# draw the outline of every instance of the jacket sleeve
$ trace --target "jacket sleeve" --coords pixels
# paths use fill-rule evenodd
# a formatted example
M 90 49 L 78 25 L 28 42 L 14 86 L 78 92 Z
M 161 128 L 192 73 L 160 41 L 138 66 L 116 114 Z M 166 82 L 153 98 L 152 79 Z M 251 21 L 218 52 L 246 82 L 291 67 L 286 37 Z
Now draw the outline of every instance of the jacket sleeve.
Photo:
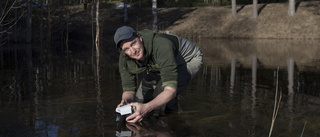
M 129 72 L 127 70 L 125 66 L 126 64 L 126 60 L 123 58 L 126 58 L 122 55 L 120 55 L 119 60 L 119 70 L 121 78 L 122 84 L 123 92 L 126 91 L 131 91 L 136 92 L 137 87 L 136 82 L 136 75 Z
M 153 50 L 155 61 L 159 66 L 160 67 L 160 71 L 161 77 L 163 84 L 162 86 L 164 87 L 168 86 L 174 88 L 176 91 L 177 87 L 177 81 L 178 77 L 177 68 L 177 64 L 175 58 L 176 53 L 177 55 L 177 50 L 173 42 L 166 38 L 162 37 L 156 35 L 153 41 L 154 45 L 154 50 Z

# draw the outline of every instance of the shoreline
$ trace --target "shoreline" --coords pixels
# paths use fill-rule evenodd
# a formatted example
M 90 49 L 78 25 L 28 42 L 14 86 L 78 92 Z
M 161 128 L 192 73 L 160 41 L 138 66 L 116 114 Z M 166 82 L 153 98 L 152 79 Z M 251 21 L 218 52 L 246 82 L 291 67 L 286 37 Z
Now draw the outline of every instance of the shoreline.
M 252 16 L 252 5 L 246 5 L 234 16 L 231 15 L 231 7 L 210 7 L 197 9 L 184 16 L 186 18 L 176 21 L 173 25 L 162 31 L 169 31 L 175 34 L 187 37 L 193 37 L 195 36 L 199 38 L 239 38 L 268 39 L 320 39 L 320 9 L 320 1 L 309 1 L 300 3 L 294 16 L 288 16 L 287 11 L 288 3 L 265 4 L 267 5 L 259 4 L 258 8 L 262 8 L 259 15 L 255 20 Z M 242 7 L 237 6 L 238 9 Z M 190 34 L 194 35 L 190 36 Z

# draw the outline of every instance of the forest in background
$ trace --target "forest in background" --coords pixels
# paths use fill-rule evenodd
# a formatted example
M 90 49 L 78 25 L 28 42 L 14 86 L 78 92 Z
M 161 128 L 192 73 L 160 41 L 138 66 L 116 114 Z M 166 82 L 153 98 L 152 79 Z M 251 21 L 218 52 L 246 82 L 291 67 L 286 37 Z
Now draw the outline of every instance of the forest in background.
M 31 42 L 32 41 L 40 41 L 44 38 L 44 34 L 49 33 L 60 33 L 58 32 L 53 32 L 47 28 L 54 26 L 60 22 L 66 22 L 64 21 L 75 12 L 86 10 L 92 7 L 91 15 L 93 19 L 96 15 L 92 13 L 96 9 L 93 3 L 100 2 L 100 10 L 109 10 L 113 7 L 122 2 L 122 0 L 54 0 L 2 0 L 0 3 L 0 30 L 1 44 L 7 40 L 11 40 L 16 42 L 21 41 Z M 233 0 L 160 0 L 156 0 L 157 8 L 184 7 L 191 7 L 222 6 L 231 5 Z M 124 2 L 128 3 L 131 7 L 136 8 L 151 8 L 153 3 L 149 0 L 124 0 Z M 259 4 L 281 3 L 288 2 L 288 0 L 259 0 Z M 255 2 L 255 0 L 237 0 L 236 3 L 237 6 L 242 5 L 246 5 L 251 4 Z M 305 0 L 295 0 L 295 3 L 298 3 Z M 33 28 L 39 29 L 39 30 L 32 33 Z M 64 18 L 53 19 L 58 16 L 62 16 Z M 42 35 L 40 36 L 34 36 L 33 34 Z M 56 15 L 61 14 L 63 15 Z

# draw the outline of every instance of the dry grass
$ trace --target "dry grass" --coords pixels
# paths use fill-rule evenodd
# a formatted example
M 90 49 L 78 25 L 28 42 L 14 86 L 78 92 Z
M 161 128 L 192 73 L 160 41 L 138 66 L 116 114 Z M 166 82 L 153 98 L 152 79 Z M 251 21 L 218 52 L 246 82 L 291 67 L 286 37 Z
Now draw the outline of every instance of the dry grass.
M 247 5 L 242 8 L 238 6 L 239 11 L 236 16 L 232 16 L 230 7 L 219 7 L 199 8 L 190 13 L 185 15 L 183 19 L 176 21 L 174 25 L 170 26 L 167 30 L 171 31 L 176 34 L 188 37 L 191 35 L 195 35 L 201 38 L 250 38 L 320 38 L 320 24 L 319 26 L 320 18 L 320 1 L 310 1 L 306 2 L 301 2 L 298 7 L 295 16 L 291 17 L 287 15 L 288 3 L 260 5 L 261 11 L 257 19 L 252 18 L 252 5 Z

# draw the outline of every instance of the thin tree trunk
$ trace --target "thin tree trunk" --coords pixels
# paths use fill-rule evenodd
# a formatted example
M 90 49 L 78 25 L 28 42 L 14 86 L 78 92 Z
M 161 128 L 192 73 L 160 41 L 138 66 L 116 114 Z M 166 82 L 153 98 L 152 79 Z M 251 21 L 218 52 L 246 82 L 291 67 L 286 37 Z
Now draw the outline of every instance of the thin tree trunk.
M 156 32 L 158 31 L 157 22 L 157 0 L 152 0 L 152 7 L 153 21 L 153 31 Z
M 91 7 L 91 22 L 92 32 L 91 30 L 92 34 L 92 47 L 94 47 L 95 40 L 94 39 L 94 6 L 95 8 L 94 4 L 95 0 L 92 0 Z
M 2 33 L 1 35 L 2 31 L 2 22 L 0 21 L 0 46 L 2 46 L 2 41 L 3 43 L 2 38 Z M 2 18 L 2 0 L 0 0 L 0 20 Z
M 95 5 L 94 7 L 95 0 L 92 0 L 91 7 L 91 28 L 92 42 L 92 56 L 91 60 L 92 58 L 92 62 L 94 65 L 93 61 L 94 63 L 94 54 L 95 44 L 95 40 L 94 35 L 95 37 L 94 32 L 94 11 Z M 94 69 L 93 69 L 94 71 L 96 70 Z
M 26 60 L 27 62 L 26 61 L 28 73 L 29 82 L 28 80 L 29 86 L 29 91 L 28 89 L 29 93 L 27 94 L 34 95 L 34 84 L 33 86 L 34 82 L 33 68 L 32 55 L 32 46 L 29 42 L 26 46 L 26 52 L 27 58 Z
M 100 33 L 99 26 L 99 0 L 97 0 L 96 3 L 96 38 L 95 42 L 96 50 L 97 57 L 101 56 L 100 55 L 99 46 L 99 41 L 100 43 L 99 38 L 99 34 L 100 36 L 99 31 Z
M 40 41 L 42 44 L 43 38 L 43 7 L 44 3 L 43 5 L 43 0 L 40 0 L 41 8 L 41 13 L 40 26 Z
M 258 14 L 258 0 L 253 0 L 253 18 L 257 18 Z
M 232 15 L 236 15 L 237 12 L 236 9 L 237 11 L 236 6 L 236 0 L 232 0 Z
M 51 8 L 50 10 L 51 3 L 49 1 L 48 3 L 47 9 L 48 15 L 48 29 L 47 36 L 48 34 L 47 47 L 48 45 L 47 49 L 50 50 L 51 46 L 51 19 L 52 21 L 51 16 L 51 10 L 50 12 Z
M 97 0 L 96 3 L 96 39 L 95 43 L 96 47 L 96 67 L 97 83 L 98 85 L 96 86 L 100 87 L 100 65 L 99 67 L 100 59 L 100 50 L 99 52 L 100 48 L 99 50 L 100 38 L 100 30 L 99 25 L 100 27 L 99 20 L 99 0 Z M 98 96 L 100 92 L 101 95 L 101 93 L 99 89 L 98 88 Z
M 3 61 L 4 61 L 3 57 L 3 53 L 2 44 L 0 44 L 0 63 L 1 75 L 0 82 L 0 86 L 3 87 L 2 82 L 3 84 L 4 78 L 4 71 L 3 68 L 4 70 L 4 65 Z M 2 96 L 2 87 L 0 91 L 1 93 Z M 2 98 L 1 99 L 2 101 Z
M 66 29 L 66 42 L 65 40 L 66 44 L 67 55 L 68 57 L 69 50 L 68 39 L 69 35 L 68 37 L 69 30 L 69 26 L 68 28 L 69 24 L 69 18 L 70 14 L 69 16 L 69 11 L 67 11 L 67 16 Z
M 29 43 L 31 42 L 32 38 L 32 0 L 29 0 L 28 7 L 27 11 L 28 9 L 27 22 L 27 31 L 26 42 Z
M 0 2 L 0 17 L 2 17 L 2 2 L 3 4 L 2 0 Z M 0 21 L 0 23 L 1 23 L 1 22 Z
M 18 45 L 16 44 L 14 44 L 14 56 L 15 68 L 14 66 L 15 77 L 14 77 L 16 82 L 15 83 L 14 87 L 15 95 L 16 97 L 17 95 L 18 101 L 19 102 L 20 102 L 22 97 L 22 94 L 20 89 L 19 88 L 20 79 L 19 67 L 19 63 L 17 49 L 18 51 Z
M 289 0 L 289 4 L 288 13 L 289 16 L 294 16 L 295 12 L 295 0 Z
M 18 42 L 18 38 L 17 37 L 18 33 L 18 29 L 17 24 L 18 26 L 19 22 L 18 20 L 15 26 L 14 24 L 14 42 Z M 16 19 L 19 18 L 18 15 L 18 9 L 14 9 L 14 15 Z
M 127 0 L 124 0 L 124 23 L 127 23 L 128 19 L 127 8 Z

